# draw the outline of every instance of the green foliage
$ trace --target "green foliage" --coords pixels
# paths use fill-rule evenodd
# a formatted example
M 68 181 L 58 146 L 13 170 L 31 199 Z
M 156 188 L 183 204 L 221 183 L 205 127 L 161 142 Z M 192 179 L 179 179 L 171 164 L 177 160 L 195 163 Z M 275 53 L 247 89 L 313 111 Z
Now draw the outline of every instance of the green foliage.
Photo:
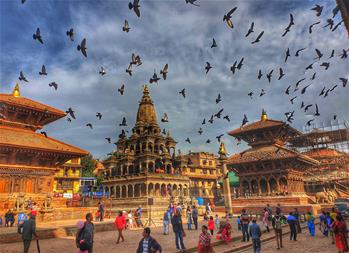
M 97 162 L 92 156 L 90 153 L 89 155 L 82 158 L 81 159 L 82 173 L 82 177 L 94 177 L 93 172 L 96 166 Z

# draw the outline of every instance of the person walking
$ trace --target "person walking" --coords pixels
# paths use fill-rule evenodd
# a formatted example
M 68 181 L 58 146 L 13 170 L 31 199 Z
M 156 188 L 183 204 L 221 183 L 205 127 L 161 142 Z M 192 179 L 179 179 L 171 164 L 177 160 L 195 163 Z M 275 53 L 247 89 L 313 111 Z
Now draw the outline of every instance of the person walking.
M 218 228 L 219 228 L 219 218 L 217 213 L 215 216 L 215 227 Z
M 198 230 L 198 211 L 195 205 L 193 205 L 192 210 L 192 218 L 194 223 L 195 229 L 196 230 Z
M 121 211 L 119 211 L 118 215 L 115 220 L 114 223 L 115 226 L 118 232 L 117 242 L 115 243 L 119 244 L 120 238 L 122 241 L 120 242 L 124 242 L 124 238 L 122 233 L 126 226 L 126 221 L 125 217 Z
M 319 229 L 323 234 L 323 235 L 327 237 L 328 236 L 327 225 L 326 216 L 326 212 L 324 211 L 323 210 L 319 217 L 320 221 L 319 225 Z
M 82 228 L 77 232 L 76 239 L 76 244 L 78 248 L 82 251 L 87 251 L 88 253 L 92 253 L 93 251 L 94 231 L 94 224 L 92 223 L 93 219 L 93 217 L 92 213 L 87 213 L 86 216 L 86 220 Z
M 128 228 L 131 229 L 133 228 L 133 222 L 132 213 L 130 209 L 127 215 L 128 223 Z
M 301 233 L 302 232 L 300 224 L 300 214 L 297 208 L 294 208 L 293 216 L 297 219 L 296 220 L 297 233 Z
M 281 215 L 282 215 L 282 211 L 280 203 L 278 203 L 276 208 L 275 212 L 280 214 Z
M 162 251 L 162 249 L 160 245 L 154 238 L 150 236 L 151 232 L 150 228 L 148 227 L 144 228 L 142 235 L 144 237 L 140 240 L 136 253 L 161 253 Z
M 215 225 L 214 221 L 213 216 L 210 216 L 209 220 L 208 221 L 208 228 L 212 236 L 214 233 Z
M 204 225 L 202 227 L 202 232 L 199 237 L 198 249 L 198 253 L 214 253 L 214 251 L 211 244 L 211 236 L 208 232 L 208 227 Z
M 311 212 L 309 211 L 307 214 L 306 218 L 307 222 L 307 226 L 310 234 L 313 238 L 315 235 L 315 222 L 314 224 L 315 218 Z
M 101 222 L 104 221 L 104 211 L 105 213 L 103 202 L 99 202 L 98 205 L 98 210 L 100 214 L 100 218 L 99 219 Z
M 340 214 L 339 213 L 336 217 L 336 220 L 333 222 L 332 227 L 334 234 L 335 242 L 336 246 L 340 253 L 343 253 L 348 251 L 347 232 L 347 227 L 342 215 Z
M 207 216 L 209 216 L 211 211 L 210 203 L 208 202 L 206 205 L 206 212 Z
M 259 226 L 256 221 L 256 220 L 255 216 L 252 220 L 252 224 L 249 225 L 249 234 L 252 239 L 253 249 L 254 253 L 260 253 L 261 251 L 261 239 L 260 241 L 261 235 L 261 230 Z
M 171 217 L 170 210 L 171 209 L 167 209 L 164 213 L 163 222 L 163 233 L 164 235 L 168 235 L 169 233 L 169 225 Z
M 188 230 L 191 230 L 192 228 L 192 212 L 190 208 L 190 206 L 188 206 L 186 212 L 187 218 L 187 222 Z
M 184 250 L 186 249 L 184 245 L 183 238 L 185 235 L 182 222 L 181 214 L 179 210 L 177 209 L 171 220 L 173 231 L 175 233 L 175 237 L 176 245 L 177 250 Z
M 270 227 L 269 213 L 267 209 L 268 208 L 264 208 L 263 216 L 262 220 L 263 224 L 265 227 L 268 233 L 269 231 L 270 233 L 269 225 Z
M 272 225 L 274 229 L 275 233 L 275 236 L 277 244 L 277 249 L 283 248 L 282 243 L 282 220 L 283 218 L 280 213 L 276 213 L 272 220 Z
M 242 241 L 245 242 L 245 241 L 249 241 L 250 238 L 249 237 L 248 228 L 250 220 L 249 216 L 244 208 L 243 210 L 242 208 L 242 213 L 240 217 L 241 226 L 242 230 L 243 237 Z
M 287 221 L 289 225 L 290 229 L 290 240 L 298 241 L 297 240 L 297 220 L 294 216 L 292 212 L 290 212 L 287 218 Z
M 22 234 L 22 239 L 24 247 L 24 253 L 28 253 L 33 235 L 34 235 L 36 240 L 38 240 L 38 236 L 36 232 L 36 228 L 35 217 L 31 214 L 29 214 L 29 218 L 28 220 L 24 220 L 18 227 L 18 231 Z

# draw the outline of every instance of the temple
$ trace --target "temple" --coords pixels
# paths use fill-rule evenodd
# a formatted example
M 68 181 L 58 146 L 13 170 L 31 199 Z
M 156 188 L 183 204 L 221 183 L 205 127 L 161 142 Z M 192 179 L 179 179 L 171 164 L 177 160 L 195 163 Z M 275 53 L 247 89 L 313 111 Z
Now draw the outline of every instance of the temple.
M 78 194 L 80 190 L 80 181 L 82 173 L 82 167 L 80 163 L 80 158 L 75 158 L 70 160 L 69 160 L 59 167 L 59 171 L 55 173 L 54 180 L 54 187 L 53 189 L 54 193 L 61 193 Z
M 303 135 L 289 140 L 289 146 L 319 161 L 320 165 L 312 167 L 306 171 L 304 176 L 306 193 L 314 194 L 328 190 L 335 191 L 335 194 L 339 197 L 349 197 L 349 172 L 348 168 L 349 160 L 348 149 L 349 145 L 349 131 L 346 124 L 331 123 L 330 127 L 314 128 Z M 325 199 L 326 202 L 330 202 L 330 200 Z
M 14 87 L 13 94 L 0 94 L 0 209 L 6 209 L 13 208 L 17 210 L 23 209 L 29 197 L 34 201 L 38 202 L 40 206 L 47 206 L 48 200 L 52 201 L 52 196 L 54 184 L 54 176 L 57 171 L 59 166 L 63 165 L 66 161 L 80 157 L 89 154 L 85 151 L 47 136 L 45 132 L 37 133 L 44 126 L 67 115 L 62 111 L 21 96 L 18 84 Z
M 142 98 L 139 104 L 135 126 L 133 127 L 131 136 L 126 136 L 126 131 L 122 131 L 116 144 L 117 148 L 103 163 L 105 169 L 98 172 L 103 173 L 104 179 L 102 183 L 104 187 L 104 191 L 108 192 L 113 201 L 118 207 L 131 208 L 141 205 L 146 206 L 149 198 L 152 198 L 155 206 L 166 208 L 170 201 L 183 201 L 189 197 L 189 177 L 182 175 L 182 171 L 188 162 L 184 156 L 180 154 L 176 157 L 175 150 L 176 142 L 171 136 L 169 132 L 163 134 L 157 122 L 156 111 L 147 86 L 145 84 Z
M 282 121 L 272 120 L 267 118 L 267 113 L 263 110 L 262 115 L 260 120 L 231 131 L 228 134 L 239 140 L 247 142 L 250 148 L 238 154 L 232 155 L 228 160 L 228 167 L 239 175 L 240 185 L 238 195 L 239 199 L 233 199 L 233 205 L 245 205 L 245 206 L 278 201 L 284 204 L 309 204 L 315 202 L 305 193 L 304 182 L 304 172 L 308 169 L 319 164 L 318 161 L 296 151 L 288 148 L 285 145 L 290 138 L 294 138 L 303 134 Z

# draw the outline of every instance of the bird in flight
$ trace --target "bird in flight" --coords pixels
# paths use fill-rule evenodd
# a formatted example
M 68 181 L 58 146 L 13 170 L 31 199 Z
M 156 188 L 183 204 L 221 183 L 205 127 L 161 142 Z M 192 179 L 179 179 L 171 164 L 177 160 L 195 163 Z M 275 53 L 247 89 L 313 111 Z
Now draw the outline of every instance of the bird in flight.
M 66 34 L 72 42 L 73 40 L 74 42 L 74 31 L 72 27 L 70 30 L 66 32 Z
M 93 129 L 93 125 L 90 123 L 88 123 L 85 125 L 91 129 Z
M 139 0 L 134 0 L 133 3 L 129 2 L 128 6 L 131 11 L 132 8 L 137 16 L 138 17 L 140 17 L 140 9 Z
M 42 69 L 39 73 L 39 75 L 47 75 L 46 69 L 45 65 L 42 65 Z
M 321 14 L 323 9 L 323 6 L 321 6 L 317 4 L 316 3 L 315 8 L 314 6 L 311 10 L 315 11 L 316 12 L 316 16 L 318 16 L 318 18 Z
M 254 30 L 254 22 L 252 22 L 250 27 L 246 35 L 244 36 L 247 37 L 252 33 L 254 32 L 253 28 Z
M 59 89 L 58 88 L 58 84 L 56 82 L 52 82 L 48 84 L 50 87 L 54 87 L 55 90 Z
M 260 42 L 260 40 L 264 33 L 264 31 L 262 31 L 253 42 L 250 43 L 253 44 Z
M 131 77 L 132 75 L 132 64 L 131 62 L 126 70 L 126 74 L 127 72 Z
M 197 0 L 185 0 L 186 4 L 188 4 L 188 3 L 195 6 L 199 7 L 201 5 L 199 5 L 195 3 Z
M 126 119 L 127 118 L 123 117 L 121 125 L 120 123 L 119 126 L 127 126 Z
M 86 38 L 85 38 L 81 41 L 80 45 L 77 46 L 77 50 L 80 51 L 81 51 L 82 54 L 86 57 L 87 57 L 86 46 Z
M 24 75 L 22 71 L 20 71 L 19 79 L 20 81 L 29 82 Z
M 216 42 L 214 38 L 213 39 L 212 43 L 211 48 L 218 47 Z
M 168 65 L 167 62 L 162 70 L 160 70 L 160 75 L 162 75 L 164 80 L 166 80 L 168 72 Z
M 320 24 L 320 21 L 316 22 L 310 25 L 308 30 L 309 32 L 309 34 L 311 34 L 313 30 L 312 30 L 315 25 Z
M 123 31 L 127 33 L 129 32 L 130 28 L 127 20 L 124 21 L 124 26 L 122 28 Z
M 246 115 L 245 113 L 243 118 L 241 127 L 242 127 L 248 123 L 248 119 Z
M 184 99 L 186 96 L 185 89 L 184 87 L 179 93 L 183 96 Z
M 306 49 L 307 48 L 302 48 L 298 50 L 297 49 L 295 56 L 296 57 L 298 57 L 300 52 Z
M 226 22 L 228 26 L 228 27 L 233 28 L 234 28 L 234 25 L 231 19 L 232 18 L 232 14 L 236 11 L 237 7 L 235 7 L 228 12 L 228 13 L 223 16 L 223 22 L 226 21 Z
M 191 144 L 191 141 L 189 137 L 188 136 L 185 140 L 185 142 L 189 142 L 187 143 Z
M 104 67 L 102 66 L 99 72 L 100 75 L 102 76 L 106 74 L 107 73 Z
M 150 78 L 149 82 L 151 83 L 156 82 L 154 83 L 159 83 L 157 82 L 161 79 L 157 76 L 155 69 L 154 68 L 154 73 L 152 77 L 153 78 Z
M 70 106 L 66 112 L 66 113 L 70 115 L 71 118 L 76 119 L 75 114 L 75 113 L 71 107 Z
M 205 71 L 206 69 L 206 75 L 212 67 L 210 63 L 208 62 L 206 62 Z
M 291 28 L 293 24 L 294 26 L 294 21 L 293 14 L 290 14 L 290 20 L 289 24 L 285 29 L 285 31 L 282 35 L 282 37 L 286 36 L 287 33 L 290 32 L 290 28 Z
M 107 140 L 107 141 L 110 145 L 111 141 L 111 138 L 110 137 L 106 137 L 105 140 Z
M 215 101 L 216 101 L 216 103 L 217 105 L 220 101 L 221 103 L 221 97 L 220 93 L 219 93 Z
M 167 113 L 164 113 L 164 115 L 162 119 L 161 118 L 161 122 L 167 123 L 168 121 L 168 117 Z
M 119 89 L 118 87 L 118 91 L 122 96 L 124 94 L 125 86 L 123 83 Z
M 102 117 L 102 115 L 99 111 L 98 113 L 97 111 L 96 116 L 100 121 Z
M 41 44 L 45 44 L 44 43 L 42 39 L 41 32 L 40 34 L 40 30 L 38 27 L 35 34 L 33 34 L 33 38 L 34 40 L 38 40 Z

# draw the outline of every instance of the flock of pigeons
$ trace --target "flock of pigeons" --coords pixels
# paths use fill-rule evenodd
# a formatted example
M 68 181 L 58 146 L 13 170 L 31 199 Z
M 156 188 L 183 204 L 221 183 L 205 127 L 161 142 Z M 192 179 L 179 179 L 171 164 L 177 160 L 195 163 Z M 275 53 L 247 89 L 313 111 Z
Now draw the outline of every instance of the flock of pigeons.
M 326 70 L 331 66 L 329 60 L 334 57 L 339 57 L 344 60 L 348 58 L 348 53 L 349 49 L 343 49 L 339 55 L 335 56 L 335 50 L 333 50 L 327 59 L 319 49 L 315 49 L 314 60 L 305 68 L 304 72 L 312 70 L 314 64 L 318 64 Z M 289 85 L 285 91 L 285 95 L 289 96 L 289 100 L 292 105 L 295 104 L 295 100 L 301 99 L 301 95 L 307 92 L 307 88 L 312 84 L 302 85 L 306 78 L 302 78 L 293 85 Z M 324 86 L 319 94 L 325 98 L 331 94 L 338 86 L 347 87 L 348 79 L 344 77 L 339 77 L 339 83 L 329 87 Z M 278 71 L 277 80 L 281 80 L 285 75 L 285 71 L 280 67 L 277 71 L 273 69 L 264 74 L 260 68 L 257 74 L 257 79 L 261 80 L 264 75 L 270 84 L 274 73 Z M 224 109 L 220 109 L 218 112 L 208 117 L 203 119 L 201 124 L 204 125 L 208 123 L 213 124 L 216 119 L 223 119 L 230 123 L 229 115 L 223 115 Z M 166 63 L 158 75 L 155 69 L 153 75 L 149 80 L 149 84 L 156 83 L 161 79 L 166 80 L 170 66 Z M 131 59 L 125 72 L 131 77 L 135 68 L 141 65 L 142 61 L 140 55 L 132 54 Z M 336 24 L 333 19 L 338 13 L 339 9 L 336 5 L 332 12 L 333 14 L 332 18 L 328 18 L 323 28 L 329 29 L 334 32 L 343 22 L 343 20 Z M 239 7 L 234 7 L 223 15 L 223 20 L 229 29 L 234 29 L 233 16 Z M 318 117 L 320 113 L 318 104 L 307 104 L 303 101 L 300 101 L 300 109 L 309 114 L 311 109 L 314 109 L 313 116 Z M 128 4 L 129 9 L 135 13 L 137 17 L 141 18 L 140 4 L 140 0 L 134 0 Z M 84 57 L 88 57 L 87 41 L 84 37 L 81 42 L 77 45 L 77 49 Z M 302 52 L 308 48 L 301 48 L 294 51 L 291 55 L 291 49 L 287 47 L 284 60 L 285 64 L 294 52 L 294 57 L 299 57 Z M 236 60 L 230 68 L 233 75 L 237 72 L 241 70 L 244 64 L 244 57 L 239 60 Z M 290 13 L 290 20 L 288 25 L 281 36 L 285 38 L 295 24 L 293 15 Z M 44 45 L 44 40 L 42 36 L 39 27 L 33 35 L 33 39 Z M 292 124 L 295 114 L 295 110 L 285 112 L 286 121 Z M 74 110 L 70 107 L 65 112 L 70 116 L 66 119 L 70 122 L 76 119 Z M 317 17 L 321 16 L 324 6 L 316 5 L 310 10 L 314 11 Z M 251 43 L 253 45 L 260 42 L 263 39 L 264 31 L 260 31 Z M 246 37 L 253 36 L 254 32 L 254 22 L 252 22 L 245 36 Z M 121 31 L 128 33 L 131 29 L 127 20 L 125 20 Z M 210 62 L 206 62 L 204 68 L 206 75 L 214 68 Z M 70 28 L 66 33 L 69 40 L 74 41 L 74 29 Z M 309 34 L 313 33 L 313 28 L 322 22 L 318 21 L 309 26 L 308 30 Z M 24 82 L 28 82 L 22 70 L 20 71 L 19 80 Z M 186 3 L 199 7 L 197 0 L 185 0 Z M 121 96 L 124 95 L 126 85 L 122 84 L 118 91 Z M 119 126 L 122 127 L 127 127 L 127 119 L 123 117 Z M 242 127 L 249 122 L 245 113 L 240 127 Z M 161 122 L 167 123 L 170 119 L 166 113 L 162 117 Z M 107 70 L 102 66 L 99 72 L 101 76 L 107 75 Z M 185 100 L 186 97 L 186 89 L 184 88 L 178 92 Z M 47 75 L 46 67 L 43 65 L 39 75 Z M 95 116 L 98 120 L 102 120 L 103 114 L 97 111 Z M 223 100 L 220 93 L 215 100 L 217 105 Z M 47 84 L 57 90 L 59 85 L 54 82 Z M 217 41 L 213 38 L 211 48 L 218 47 Z M 261 97 L 266 95 L 266 91 L 262 88 L 258 95 Z M 251 91 L 246 95 L 253 99 L 255 91 Z M 315 118 L 306 121 L 306 125 L 311 126 Z M 215 137 L 219 143 L 224 134 L 221 134 Z M 316 72 L 315 71 L 309 81 L 316 79 Z M 93 129 L 92 123 L 88 122 L 85 126 Z M 197 132 L 202 136 L 203 130 L 201 126 Z M 184 141 L 191 144 L 191 140 L 188 136 Z M 104 139 L 109 143 L 113 142 L 110 137 Z M 122 130 L 121 136 L 125 136 L 125 130 Z M 210 143 L 211 139 L 207 139 L 205 143 Z M 27 0 L 21 0 L 23 5 Z M 166 134 L 165 128 L 161 133 Z M 334 121 L 337 116 L 333 114 Z M 41 132 L 46 136 L 46 132 Z M 296 93 L 300 90 L 300 94 Z M 240 144 L 238 139 L 238 145 Z

